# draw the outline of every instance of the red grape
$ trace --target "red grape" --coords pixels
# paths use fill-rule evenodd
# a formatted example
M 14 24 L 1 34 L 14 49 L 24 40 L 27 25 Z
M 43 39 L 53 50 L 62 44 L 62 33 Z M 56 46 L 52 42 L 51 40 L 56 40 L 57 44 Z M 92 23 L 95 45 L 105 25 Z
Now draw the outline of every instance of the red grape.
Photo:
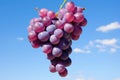
M 37 33 L 36 35 L 35 31 L 30 31 L 28 34 L 28 39 L 31 41 L 35 41 L 37 38 Z
M 71 13 L 67 12 L 64 16 L 65 21 L 68 22 L 72 22 L 74 20 L 74 16 L 73 13 Z
M 67 22 L 64 26 L 64 31 L 68 33 L 72 33 L 74 29 L 74 26 L 72 24 L 68 23 Z
M 60 73 L 64 71 L 65 70 L 65 66 L 61 64 L 58 63 L 56 66 L 56 71 L 58 71 Z
M 74 16 L 74 21 L 79 23 L 83 21 L 84 19 L 84 15 L 81 13 L 75 13 Z
M 47 15 L 48 10 L 44 8 L 39 11 L 39 15 L 42 17 L 46 17 Z
M 52 45 L 50 44 L 43 44 L 42 49 L 44 53 L 48 54 L 52 52 Z
M 49 67 L 50 72 L 55 73 L 56 71 L 56 67 L 55 66 L 51 64 Z
M 68 70 L 66 69 L 62 72 L 58 74 L 62 77 L 66 77 L 68 73 Z
M 75 8 L 75 4 L 72 2 L 67 2 L 65 6 L 65 7 L 68 11 L 73 12 Z

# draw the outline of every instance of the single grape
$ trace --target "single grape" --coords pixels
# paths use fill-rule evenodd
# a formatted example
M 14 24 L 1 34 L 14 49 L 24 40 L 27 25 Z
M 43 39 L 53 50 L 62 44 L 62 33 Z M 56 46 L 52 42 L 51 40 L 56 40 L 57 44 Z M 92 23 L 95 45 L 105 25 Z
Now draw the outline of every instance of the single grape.
M 68 23 L 67 22 L 64 26 L 64 31 L 68 33 L 72 33 L 74 29 L 74 26 L 72 24 Z
M 31 42 L 32 47 L 35 48 L 39 48 L 42 44 L 42 42 L 41 41 L 37 39 L 37 40 Z
M 46 31 L 42 31 L 44 32 L 40 32 L 38 35 L 38 39 L 43 42 L 49 41 L 48 40 L 50 36 L 48 32 Z
M 53 56 L 58 57 L 60 57 L 62 54 L 62 50 L 58 47 L 54 47 L 52 51 Z
M 72 52 L 72 47 L 71 46 L 65 50 L 64 51 L 64 52 L 69 54 L 69 56 Z
M 67 22 L 72 22 L 74 20 L 74 16 L 73 13 L 67 12 L 64 16 L 64 20 Z
M 65 66 L 61 64 L 58 63 L 56 66 L 56 71 L 60 73 L 64 71 L 65 70 Z
M 64 60 L 68 59 L 69 55 L 69 54 L 66 50 L 66 52 L 63 51 L 62 55 L 59 57 L 63 60 Z
M 74 16 L 74 22 L 80 23 L 81 22 L 84 20 L 84 15 L 81 13 L 75 13 Z
M 58 44 L 60 41 L 61 40 L 54 35 L 51 35 L 50 38 L 50 42 L 54 45 Z
M 59 57 L 55 57 L 54 59 L 50 60 L 51 64 L 56 66 L 60 61 L 61 61 Z
M 62 72 L 58 74 L 62 77 L 66 77 L 68 73 L 68 71 L 65 67 L 65 70 Z
M 64 37 L 63 36 L 63 31 L 61 29 L 57 29 L 54 31 L 54 35 L 58 38 Z
M 75 4 L 72 2 L 67 2 L 65 6 L 65 7 L 69 12 L 73 12 L 75 8 Z
M 55 13 L 52 11 L 48 11 L 47 14 L 47 16 L 51 18 L 51 19 L 55 18 Z
M 51 64 L 49 67 L 49 71 L 53 73 L 57 72 L 56 71 L 56 67 L 55 66 Z
M 62 64 L 66 67 L 70 66 L 72 62 L 70 58 L 67 59 L 62 61 Z
M 47 26 L 46 30 L 49 34 L 53 34 L 55 29 L 56 29 L 56 26 L 52 24 L 52 25 Z
M 47 15 L 48 10 L 44 8 L 39 11 L 39 15 L 42 17 L 46 17 Z
M 47 26 L 51 24 L 52 22 L 52 21 L 49 17 L 45 17 L 42 19 L 42 23 L 45 25 L 43 26 Z
M 73 33 L 71 34 L 76 35 L 80 35 L 82 32 L 82 28 L 78 26 L 75 26 L 74 29 Z
M 30 31 L 28 34 L 28 39 L 31 41 L 35 41 L 37 38 L 37 33 L 36 35 L 35 31 Z
M 52 45 L 49 43 L 45 44 L 43 44 L 42 49 L 44 53 L 48 54 L 52 52 Z
M 86 26 L 87 24 L 87 19 L 85 17 L 84 19 L 80 24 L 80 26 Z
M 62 38 L 59 44 L 58 43 L 58 47 L 59 47 L 63 50 L 67 49 L 70 45 L 69 41 L 63 38 Z
M 47 59 L 49 60 L 53 60 L 55 57 L 51 54 L 53 53 L 49 53 L 48 55 L 47 53 Z
M 73 35 L 72 33 L 72 40 L 78 40 L 80 37 L 80 35 Z
M 41 32 L 45 30 L 45 26 L 41 23 L 40 22 L 36 22 L 33 26 L 33 30 L 38 33 Z

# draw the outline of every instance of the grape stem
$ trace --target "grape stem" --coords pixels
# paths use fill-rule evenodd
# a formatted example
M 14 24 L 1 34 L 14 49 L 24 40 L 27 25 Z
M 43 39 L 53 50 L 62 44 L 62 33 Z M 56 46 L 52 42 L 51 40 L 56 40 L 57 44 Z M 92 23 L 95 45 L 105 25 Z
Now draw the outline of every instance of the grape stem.
M 63 8 L 63 7 L 67 1 L 68 0 L 64 0 L 62 4 L 60 6 L 59 10 Z M 58 16 L 58 12 L 57 11 L 56 16 Z

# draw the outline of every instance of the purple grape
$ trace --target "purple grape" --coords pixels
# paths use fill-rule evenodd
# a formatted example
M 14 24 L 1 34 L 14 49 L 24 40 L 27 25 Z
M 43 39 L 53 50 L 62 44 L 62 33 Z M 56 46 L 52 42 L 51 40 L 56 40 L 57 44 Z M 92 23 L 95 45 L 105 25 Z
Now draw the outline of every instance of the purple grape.
M 48 43 L 49 44 L 43 44 L 42 49 L 44 53 L 48 54 L 52 52 L 52 45 Z
M 38 35 L 38 39 L 43 42 L 49 41 L 48 40 L 50 36 L 48 32 L 46 31 L 42 31 L 44 32 L 40 32 Z
M 70 66 L 72 62 L 70 58 L 67 59 L 62 61 L 63 65 L 66 67 Z
M 52 51 L 53 56 L 58 57 L 60 57 L 62 54 L 62 50 L 58 47 L 54 47 Z
M 87 19 L 85 17 L 84 20 L 79 24 L 82 26 L 86 26 L 87 24 Z
M 64 31 L 64 33 L 63 37 L 66 39 L 70 39 L 71 38 L 71 34 Z
M 47 53 L 47 59 L 49 60 L 53 60 L 55 57 L 51 54 L 53 53 L 49 53 L 48 55 Z
M 56 67 L 55 66 L 51 64 L 49 67 L 50 72 L 55 73 L 56 71 Z
M 64 26 L 64 31 L 68 33 L 72 33 L 74 29 L 74 26 L 72 24 L 68 23 L 67 22 Z
M 52 24 L 52 25 L 47 26 L 47 28 L 46 29 L 49 34 L 53 34 L 55 29 L 56 29 L 56 26 Z
M 63 51 L 62 55 L 59 57 L 63 60 L 64 60 L 68 59 L 69 55 L 69 54 L 66 50 L 66 52 Z
M 72 52 L 72 48 L 70 47 L 65 50 L 64 51 L 69 54 L 73 53 Z
M 50 38 L 50 42 L 55 45 L 59 43 L 60 41 L 61 40 L 54 35 L 51 35 Z
M 54 59 L 50 60 L 52 65 L 56 65 L 55 66 L 61 61 L 60 58 L 56 57 Z
M 59 44 L 57 45 L 63 50 L 64 50 L 68 48 L 69 46 L 70 45 L 68 40 L 62 38 Z
M 56 66 L 56 71 L 60 73 L 64 71 L 65 70 L 65 66 L 61 64 L 58 63 Z
M 58 38 L 61 38 L 63 35 L 63 31 L 61 29 L 57 29 L 54 31 L 54 35 Z
M 33 29 L 34 31 L 39 33 L 40 32 L 44 31 L 45 30 L 45 26 L 41 23 L 40 22 L 37 22 L 33 25 Z
M 75 26 L 74 30 L 72 34 L 75 35 L 80 35 L 82 32 L 82 28 L 78 26 Z

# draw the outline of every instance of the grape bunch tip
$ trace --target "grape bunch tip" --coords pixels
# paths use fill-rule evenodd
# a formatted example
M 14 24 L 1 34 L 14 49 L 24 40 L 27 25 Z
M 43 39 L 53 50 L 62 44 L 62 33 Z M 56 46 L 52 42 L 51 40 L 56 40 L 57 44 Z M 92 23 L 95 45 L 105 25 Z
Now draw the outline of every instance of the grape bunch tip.
M 70 57 L 69 56 L 72 52 L 72 40 L 77 40 L 79 39 L 81 34 L 82 34 L 82 30 L 83 26 L 86 26 L 87 22 L 87 20 L 84 15 L 83 12 L 86 8 L 82 8 L 78 6 L 75 5 L 74 2 L 67 2 L 65 5 L 65 7 L 60 9 L 56 14 L 55 12 L 45 9 L 47 8 L 43 8 L 39 10 L 40 9 L 36 8 L 34 9 L 38 11 L 39 16 L 40 17 L 31 19 L 30 24 L 27 29 L 28 31 L 28 38 L 33 48 L 37 48 L 41 47 L 43 52 L 44 53 L 45 53 L 47 59 L 51 61 L 50 62 L 49 71 L 53 73 L 58 72 L 58 74 L 62 77 L 66 77 L 68 73 L 67 67 L 71 65 L 72 61 Z

